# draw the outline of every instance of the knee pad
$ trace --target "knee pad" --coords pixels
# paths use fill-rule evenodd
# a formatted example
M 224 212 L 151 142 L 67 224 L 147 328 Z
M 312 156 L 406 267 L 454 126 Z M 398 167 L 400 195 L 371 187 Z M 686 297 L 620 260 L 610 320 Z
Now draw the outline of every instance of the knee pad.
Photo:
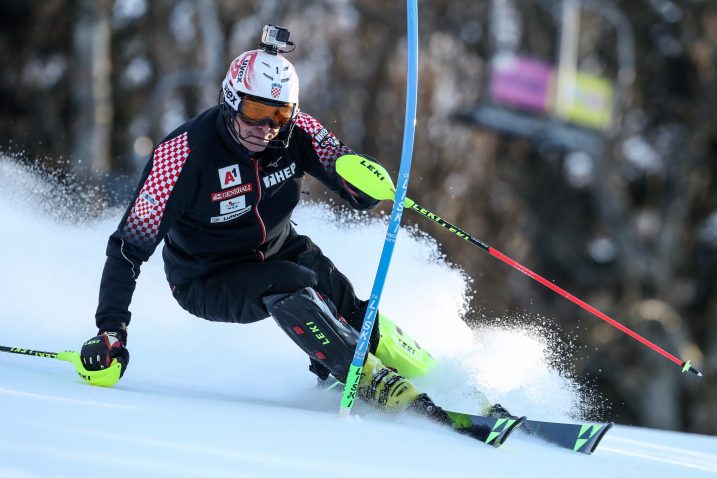
M 326 302 L 320 298 L 314 289 L 308 287 L 290 294 L 281 294 L 266 296 L 263 300 L 269 312 L 283 330 L 305 353 L 325 367 L 340 381 L 345 382 L 359 336 L 357 332 L 346 323 L 341 321 Z

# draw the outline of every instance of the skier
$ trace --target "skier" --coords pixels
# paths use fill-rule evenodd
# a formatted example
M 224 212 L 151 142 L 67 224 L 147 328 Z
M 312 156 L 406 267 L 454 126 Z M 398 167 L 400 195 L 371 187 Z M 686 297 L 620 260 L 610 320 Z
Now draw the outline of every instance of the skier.
M 290 217 L 300 198 L 304 174 L 313 176 L 357 210 L 373 208 L 377 201 L 350 187 L 334 172 L 336 158 L 353 152 L 310 115 L 299 110 L 299 80 L 293 65 L 281 54 L 287 52 L 289 31 L 281 27 L 266 25 L 259 49 L 242 53 L 231 64 L 222 84 L 218 104 L 178 127 L 156 147 L 143 172 L 137 190 L 116 231 L 109 237 L 96 314 L 97 335 L 84 343 L 80 355 L 87 370 L 106 369 L 115 358 L 121 363 L 123 374 L 128 364 L 127 326 L 130 322 L 129 307 L 141 265 L 150 257 L 160 242 L 164 240 L 163 259 L 172 294 L 181 307 L 195 315 L 211 321 L 250 323 L 270 316 L 310 356 L 310 369 L 324 380 L 331 374 L 344 383 L 368 302 L 358 299 L 350 282 L 308 237 L 296 233 Z M 396 326 L 379 316 L 358 389 L 359 397 L 388 410 L 402 410 L 420 403 L 425 411 L 431 400 L 381 360 L 402 365 L 405 374 L 423 365 L 403 349 Z

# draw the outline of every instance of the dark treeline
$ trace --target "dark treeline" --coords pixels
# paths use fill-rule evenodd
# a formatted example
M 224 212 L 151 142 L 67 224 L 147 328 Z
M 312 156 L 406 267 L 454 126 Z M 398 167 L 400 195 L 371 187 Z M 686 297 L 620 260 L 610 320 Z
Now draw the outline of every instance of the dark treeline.
M 688 357 L 706 374 L 703 379 L 681 374 L 675 365 L 523 275 L 414 215 L 403 216 L 438 238 L 447 257 L 474 279 L 468 322 L 481 323 L 542 320 L 578 346 L 574 355 L 565 359 L 575 376 L 587 379 L 611 404 L 601 417 L 625 423 L 717 434 L 717 184 L 717 4 L 706 0 L 561 1 L 557 0 L 424 0 L 419 2 L 420 42 L 419 110 L 409 196 L 683 359 Z M 288 57 L 296 66 L 302 82 L 301 108 L 318 117 L 353 149 L 374 156 L 395 173 L 401 156 L 405 85 L 405 4 L 386 0 L 229 1 L 221 0 L 6 0 L 0 3 L 0 149 L 7 154 L 114 192 L 126 191 L 158 140 L 183 121 L 215 103 L 226 67 L 237 54 L 255 47 L 264 23 L 286 25 L 298 47 Z M 577 70 L 608 79 L 615 91 L 610 126 L 595 128 L 556 119 L 552 114 L 498 108 L 513 114 L 507 125 L 475 120 L 471 114 L 489 107 L 491 69 L 505 50 L 555 64 L 571 51 Z M 518 127 L 524 119 L 540 128 L 528 135 Z M 573 44 L 566 40 L 577 20 L 580 27 Z M 310 185 L 310 197 L 323 201 L 324 193 Z M 578 12 L 572 23 L 564 23 L 569 12 Z

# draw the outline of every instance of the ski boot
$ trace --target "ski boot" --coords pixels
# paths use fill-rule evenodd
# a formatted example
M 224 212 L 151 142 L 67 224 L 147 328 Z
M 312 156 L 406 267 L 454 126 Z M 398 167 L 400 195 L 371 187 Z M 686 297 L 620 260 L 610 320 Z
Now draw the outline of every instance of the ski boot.
M 358 386 L 358 394 L 365 400 L 382 408 L 387 411 L 394 412 L 410 411 L 416 413 L 436 422 L 451 426 L 453 422 L 445 411 L 434 403 L 427 394 L 419 392 L 411 382 L 398 374 L 395 369 L 386 366 L 375 356 L 369 353 L 363 368 L 363 374 Z
M 442 408 L 435 404 L 427 394 L 421 393 L 407 409 L 412 412 L 427 418 L 435 422 L 452 427 L 454 423 L 446 412 Z
M 396 370 L 385 366 L 375 355 L 369 353 L 364 364 L 361 378 L 358 385 L 358 395 L 368 402 L 388 411 L 400 412 L 406 410 L 421 394 L 410 381 L 399 375 Z

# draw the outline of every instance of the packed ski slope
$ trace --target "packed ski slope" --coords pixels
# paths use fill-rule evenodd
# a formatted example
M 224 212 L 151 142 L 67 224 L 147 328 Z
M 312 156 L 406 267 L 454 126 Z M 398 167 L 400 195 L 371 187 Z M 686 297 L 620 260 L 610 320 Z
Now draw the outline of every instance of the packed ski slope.
M 173 302 L 164 278 L 159 253 L 143 269 L 132 306 L 133 318 L 129 333 L 130 364 L 124 379 L 112 390 L 84 385 L 68 363 L 0 353 L 0 477 L 157 476 L 357 477 L 402 476 L 422 477 L 625 476 L 676 477 L 717 476 L 717 438 L 617 426 L 607 436 L 591 457 L 560 450 L 516 433 L 501 449 L 494 449 L 414 417 L 390 418 L 358 404 L 351 419 L 338 418 L 338 396 L 317 390 L 305 357 L 270 319 L 248 326 L 211 323 L 188 315 Z M 441 369 L 418 383 L 440 403 L 455 410 L 475 411 L 476 398 L 471 391 L 479 388 L 512 410 L 539 419 L 564 420 L 584 412 L 585 398 L 577 384 L 551 366 L 555 346 L 536 329 L 471 331 L 460 319 L 468 279 L 441 259 L 434 241 L 403 231 L 399 237 L 381 308 L 442 360 Z M 4 228 L 0 240 L 0 345 L 55 351 L 77 348 L 94 333 L 93 319 L 106 239 L 122 213 L 114 210 L 104 219 L 75 226 L 55 220 L 66 201 L 60 191 L 0 158 L 0 214 Z M 311 236 L 355 282 L 362 297 L 369 293 L 385 232 L 384 222 L 359 217 L 347 222 L 336 219 L 324 206 L 305 205 L 296 212 L 297 229 Z

